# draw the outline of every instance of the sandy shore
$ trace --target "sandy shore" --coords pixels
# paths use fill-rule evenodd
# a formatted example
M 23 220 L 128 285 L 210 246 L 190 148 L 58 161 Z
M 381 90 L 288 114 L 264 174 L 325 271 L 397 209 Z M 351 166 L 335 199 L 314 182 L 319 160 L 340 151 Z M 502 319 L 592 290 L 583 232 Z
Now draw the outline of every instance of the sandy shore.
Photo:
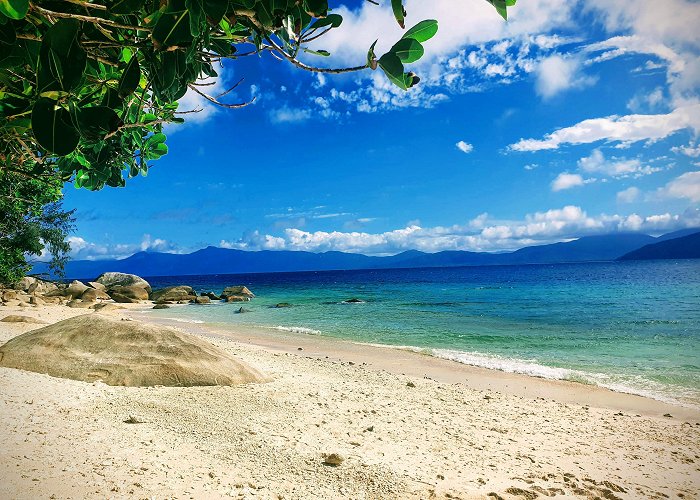
M 697 498 L 700 490 L 700 412 L 579 384 L 544 380 L 474 368 L 410 352 L 357 345 L 323 338 L 252 331 L 215 330 L 179 323 L 177 327 L 203 336 L 274 378 L 272 383 L 232 387 L 186 388 L 124 388 L 59 379 L 0 367 L 0 498 L 470 498 L 529 498 L 564 495 L 587 498 Z M 52 322 L 78 314 L 95 313 L 58 306 L 34 308 L 0 307 L 0 315 L 24 314 Z M 0 322 L 0 343 L 42 325 Z M 110 313 L 154 320 L 134 307 Z M 338 453 L 344 460 L 336 467 L 325 465 L 323 455 Z M 143 423 L 125 423 L 131 415 Z

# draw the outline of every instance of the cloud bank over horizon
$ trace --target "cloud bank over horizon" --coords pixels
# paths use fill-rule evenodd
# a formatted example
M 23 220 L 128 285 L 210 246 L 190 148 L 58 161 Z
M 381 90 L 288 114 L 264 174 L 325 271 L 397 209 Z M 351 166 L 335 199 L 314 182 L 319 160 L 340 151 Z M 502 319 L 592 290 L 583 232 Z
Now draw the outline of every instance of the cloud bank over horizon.
M 417 250 L 429 253 L 451 250 L 479 252 L 495 252 L 512 251 L 526 246 L 541 245 L 577 239 L 584 236 L 634 232 L 658 235 L 682 229 L 700 227 L 700 209 L 689 209 L 679 214 L 666 213 L 644 216 L 634 213 L 630 215 L 604 214 L 592 216 L 578 206 L 569 205 L 562 208 L 528 214 L 521 220 L 499 220 L 486 213 L 479 215 L 462 225 L 427 227 L 414 223 L 402 228 L 380 233 L 353 231 L 318 231 L 312 232 L 287 227 L 279 237 L 255 231 L 236 240 L 221 239 L 215 246 L 246 251 L 279 250 L 318 252 L 337 251 L 379 256 L 395 254 L 409 250 Z M 140 242 L 102 245 L 89 242 L 80 237 L 69 237 L 72 259 L 96 260 L 125 258 L 141 251 L 172 253 L 188 253 L 202 248 L 183 248 L 169 241 L 145 234 Z M 674 184 L 666 189 L 683 189 Z M 700 191 L 690 195 L 700 197 Z M 694 183 L 700 186 L 700 177 Z

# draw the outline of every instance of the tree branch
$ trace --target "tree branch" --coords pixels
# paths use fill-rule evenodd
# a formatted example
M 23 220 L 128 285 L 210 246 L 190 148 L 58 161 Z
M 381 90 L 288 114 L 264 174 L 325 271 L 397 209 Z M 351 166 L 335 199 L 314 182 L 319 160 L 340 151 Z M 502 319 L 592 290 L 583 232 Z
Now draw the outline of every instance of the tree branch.
M 200 91 L 198 88 L 191 84 L 189 84 L 188 87 L 198 94 L 203 97 L 210 102 L 219 106 L 230 109 L 239 109 L 247 106 L 253 103 L 257 99 L 254 96 L 250 101 L 242 103 L 232 104 L 223 103 L 212 97 Z
M 149 32 L 152 30 L 146 27 L 126 25 L 102 18 L 98 17 L 52 11 L 38 6 L 32 3 L 30 5 L 31 9 L 46 16 L 61 18 L 75 19 L 96 24 L 137 31 L 144 31 Z

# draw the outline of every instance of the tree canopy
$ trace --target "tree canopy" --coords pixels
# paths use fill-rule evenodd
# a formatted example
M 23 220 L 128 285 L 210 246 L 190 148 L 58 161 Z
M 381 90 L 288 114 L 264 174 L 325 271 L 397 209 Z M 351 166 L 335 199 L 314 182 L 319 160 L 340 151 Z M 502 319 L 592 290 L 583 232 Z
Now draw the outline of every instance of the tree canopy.
M 248 104 L 222 102 L 223 95 L 210 97 L 206 91 L 211 82 L 202 81 L 205 77 L 215 78 L 222 58 L 235 59 L 267 51 L 305 70 L 332 73 L 380 69 L 392 83 L 405 90 L 419 83 L 419 77 L 405 68 L 423 56 L 423 44 L 436 34 L 438 27 L 435 20 L 425 20 L 411 26 L 386 54 L 375 54 L 376 41 L 368 50 L 366 60 L 351 68 L 328 68 L 311 66 L 299 59 L 302 53 L 325 57 L 329 52 L 310 48 L 309 44 L 342 25 L 342 17 L 333 12 L 328 0 L 38 0 L 0 0 L 0 166 L 8 171 L 17 171 L 33 177 L 58 177 L 64 181 L 73 181 L 76 187 L 94 190 L 107 186 L 125 186 L 125 178 L 147 174 L 149 163 L 167 153 L 163 123 L 184 121 L 187 110 L 179 112 L 177 101 L 189 90 L 218 105 L 234 109 Z M 390 0 L 397 23 L 405 29 L 406 12 L 402 0 Z M 504 18 L 515 0 L 488 0 Z

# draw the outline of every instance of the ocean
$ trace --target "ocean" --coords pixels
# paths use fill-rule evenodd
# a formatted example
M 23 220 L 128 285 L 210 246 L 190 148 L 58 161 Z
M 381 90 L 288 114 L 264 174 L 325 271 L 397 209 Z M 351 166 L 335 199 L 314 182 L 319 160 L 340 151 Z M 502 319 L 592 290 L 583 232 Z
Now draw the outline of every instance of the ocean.
M 385 345 L 414 350 L 462 363 L 545 378 L 569 380 L 700 408 L 700 260 L 680 261 L 639 261 L 573 264 L 312 272 L 266 274 L 147 277 L 154 289 L 177 284 L 192 285 L 198 292 L 213 291 L 219 294 L 227 285 L 247 285 L 257 296 L 248 303 L 196 305 L 149 311 L 152 315 L 184 322 L 208 323 L 220 327 L 256 327 L 297 334 L 335 337 L 355 342 Z M 250 311 L 243 314 L 237 313 L 241 306 Z M 274 307 L 280 303 L 289 303 L 290 307 Z

